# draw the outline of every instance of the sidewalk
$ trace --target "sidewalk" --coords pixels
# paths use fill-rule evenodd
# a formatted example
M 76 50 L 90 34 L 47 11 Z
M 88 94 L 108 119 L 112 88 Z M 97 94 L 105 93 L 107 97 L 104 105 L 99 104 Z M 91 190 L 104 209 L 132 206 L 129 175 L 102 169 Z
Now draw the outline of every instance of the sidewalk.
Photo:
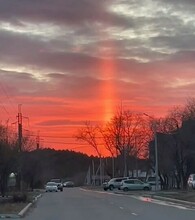
M 153 199 L 155 199 L 173 202 L 190 205 L 194 207 L 195 207 L 195 190 L 169 190 L 163 191 L 165 190 L 159 191 L 132 191 L 124 192 L 120 190 L 116 189 L 112 191 L 108 191 L 108 192 L 112 192 L 118 194 L 129 195 L 147 197 Z M 93 191 L 94 190 L 103 191 L 103 187 L 97 186 L 86 186 L 83 188 L 88 189 Z
M 170 190 L 172 191 L 168 190 L 170 191 L 158 191 L 156 192 L 152 191 L 149 193 L 151 197 L 152 196 L 166 197 L 169 198 L 176 199 L 184 201 L 195 202 L 195 191 L 193 190 Z

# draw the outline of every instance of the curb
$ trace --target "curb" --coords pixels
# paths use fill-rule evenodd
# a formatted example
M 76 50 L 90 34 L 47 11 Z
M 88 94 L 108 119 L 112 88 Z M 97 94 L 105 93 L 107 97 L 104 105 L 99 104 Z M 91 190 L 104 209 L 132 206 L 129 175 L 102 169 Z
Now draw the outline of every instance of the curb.
M 18 214 L 19 217 L 23 217 L 29 209 L 42 195 L 43 194 L 39 194 L 39 195 L 35 197 L 33 201 L 31 203 L 27 204 L 27 206 L 22 209 Z
M 166 201 L 178 203 L 188 205 L 192 207 L 195 207 L 195 202 L 192 202 L 184 200 L 177 199 L 166 197 L 153 195 L 151 196 L 146 196 L 144 197 L 149 197 L 153 199 L 157 199 Z
M 29 209 L 42 195 L 43 194 L 38 194 L 40 195 L 36 196 L 32 202 L 27 204 L 18 214 L 0 214 L 0 219 L 4 219 L 9 218 L 18 219 L 24 216 Z
M 23 217 L 28 210 L 32 205 L 34 203 L 28 203 L 30 204 L 26 204 L 28 205 L 24 207 L 18 214 L 19 217 Z

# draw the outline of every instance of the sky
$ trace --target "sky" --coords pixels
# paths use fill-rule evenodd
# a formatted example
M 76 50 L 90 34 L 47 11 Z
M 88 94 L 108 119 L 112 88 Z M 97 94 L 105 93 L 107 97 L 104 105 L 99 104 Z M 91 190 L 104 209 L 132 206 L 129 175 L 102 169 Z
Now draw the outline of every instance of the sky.
M 134 111 L 145 112 L 157 117 L 165 115 L 170 108 L 184 104 L 187 98 L 193 98 L 195 90 L 195 0 L 78 0 L 0 0 L 0 120 L 2 124 L 7 124 L 15 129 L 19 104 L 21 107 L 24 133 L 28 134 L 39 135 L 42 146 L 60 149 L 70 149 L 85 152 L 92 152 L 87 145 L 80 146 L 72 137 L 86 120 L 96 123 L 109 121 L 115 113 L 117 107 L 121 102 L 127 108 Z

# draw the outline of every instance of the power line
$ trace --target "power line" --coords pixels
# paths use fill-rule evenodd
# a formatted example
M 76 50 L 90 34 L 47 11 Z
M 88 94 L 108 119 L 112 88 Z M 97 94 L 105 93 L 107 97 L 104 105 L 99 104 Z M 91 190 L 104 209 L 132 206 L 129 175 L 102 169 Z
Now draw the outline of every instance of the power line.
M 59 139 L 57 138 L 61 139 L 62 137 L 62 139 L 71 138 L 77 138 L 73 136 L 74 137 L 68 136 L 53 136 L 45 135 L 41 135 L 41 137 L 50 138 L 54 138 Z M 34 134 L 29 134 L 29 136 L 37 136 Z M 104 138 L 102 137 L 94 137 L 97 138 Z
M 64 143 L 66 142 L 60 142 L 46 141 L 44 139 L 44 143 L 51 143 L 58 144 L 62 144 L 69 145 L 67 144 L 74 145 L 72 144 L 77 145 L 87 145 L 83 143 L 70 142 Z M 105 145 L 102 143 L 98 143 L 98 145 Z
M 0 101 L 1 105 L 1 107 L 6 113 L 10 118 L 10 114 L 7 110 L 2 102 L 3 101 Z
M 12 103 L 11 99 L 6 90 L 5 85 L 3 85 L 0 81 L 0 87 L 3 94 L 4 92 L 4 94 L 6 98 L 6 100 L 8 100 L 11 106 L 14 113 L 14 115 L 17 111 L 15 106 L 14 108 L 13 101 Z M 6 111 L 8 112 L 7 109 Z M 9 115 L 10 117 L 10 114 Z

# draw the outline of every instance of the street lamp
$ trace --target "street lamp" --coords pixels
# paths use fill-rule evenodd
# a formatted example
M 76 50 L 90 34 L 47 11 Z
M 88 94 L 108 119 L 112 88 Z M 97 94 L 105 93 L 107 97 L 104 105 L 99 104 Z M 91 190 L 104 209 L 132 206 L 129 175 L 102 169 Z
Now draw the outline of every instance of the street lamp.
M 155 148 L 155 189 L 157 192 L 159 183 L 158 172 L 158 152 L 157 137 L 157 128 L 156 123 L 153 117 L 145 113 L 143 113 L 144 115 L 152 119 L 153 121 L 153 130 L 154 134 Z

